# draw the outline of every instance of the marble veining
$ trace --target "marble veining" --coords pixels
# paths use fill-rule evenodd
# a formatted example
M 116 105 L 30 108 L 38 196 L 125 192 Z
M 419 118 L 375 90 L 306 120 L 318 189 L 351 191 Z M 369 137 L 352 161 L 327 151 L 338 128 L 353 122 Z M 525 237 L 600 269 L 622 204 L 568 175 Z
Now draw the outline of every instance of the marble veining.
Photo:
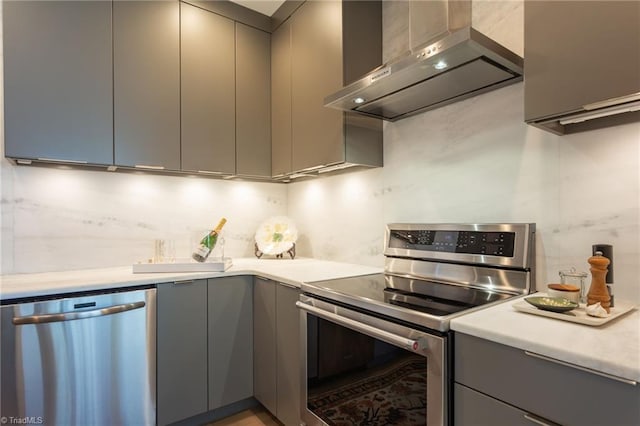
M 640 302 L 640 201 L 639 167 L 640 163 L 640 123 L 560 137 L 526 125 L 523 121 L 523 84 L 511 86 L 394 123 L 385 123 L 385 165 L 383 169 L 370 170 L 291 184 L 288 190 L 288 212 L 311 242 L 301 247 L 303 255 L 374 265 L 382 264 L 382 236 L 385 224 L 395 222 L 464 222 L 533 222 L 537 224 L 537 289 L 544 289 L 547 283 L 559 281 L 558 271 L 572 267 L 588 272 L 587 258 L 591 255 L 591 245 L 597 243 L 613 244 L 614 248 L 616 298 Z M 358 186 L 359 197 L 343 196 L 344 191 Z M 335 247 L 344 240 L 348 250 L 339 251 Z
M 225 214 L 230 220 L 224 231 L 227 254 L 236 257 L 253 255 L 253 235 L 260 222 L 271 215 L 289 215 L 299 228 L 298 255 L 382 267 L 383 233 L 386 222 L 535 222 L 537 226 L 537 289 L 558 280 L 558 271 L 572 267 L 588 272 L 587 259 L 595 242 L 614 245 L 615 296 L 640 303 L 640 123 L 559 137 L 523 124 L 523 82 L 384 126 L 384 168 L 355 171 L 286 185 L 139 174 L 129 174 L 15 166 L 1 159 L 0 243 L 2 274 L 127 265 L 150 257 L 154 238 L 175 239 L 177 255 L 188 256 L 193 240 Z M 492 36 L 501 33 L 500 42 L 517 52 L 522 42 L 522 24 L 522 2 L 473 2 L 473 25 Z M 391 50 L 405 50 L 407 2 L 384 1 L 383 6 L 385 58 Z
M 130 264 L 150 258 L 153 253 L 153 240 L 158 239 L 174 240 L 177 257 L 188 257 L 198 239 L 223 216 L 229 220 L 223 231 L 226 255 L 231 256 L 249 256 L 253 254 L 254 233 L 261 222 L 271 216 L 286 214 L 287 197 L 285 185 L 279 184 L 233 181 L 140 174 L 126 174 L 66 169 L 14 166 L 3 160 L 0 166 L 2 170 L 2 274 L 104 267 Z
M 523 82 L 393 123 L 384 123 L 384 168 L 292 184 L 288 189 L 288 210 L 309 242 L 300 246 L 303 253 L 317 257 L 375 265 L 382 264 L 382 234 L 386 223 L 397 222 L 499 222 L 533 222 L 537 224 L 536 253 L 536 288 L 544 289 L 547 283 L 559 281 L 558 271 L 572 267 L 587 272 L 592 243 L 613 244 L 616 281 L 614 291 L 618 298 L 640 303 L 640 123 L 559 137 L 524 124 Z M 519 55 L 523 54 L 524 3 L 520 1 L 488 1 L 472 1 L 472 25 Z M 383 43 L 385 61 L 409 47 L 407 2 L 384 1 L 383 6 Z M 304 209 L 317 194 L 338 194 L 357 180 L 362 196 L 361 201 L 334 196 L 315 203 L 311 212 Z M 336 240 L 349 250 L 338 251 Z

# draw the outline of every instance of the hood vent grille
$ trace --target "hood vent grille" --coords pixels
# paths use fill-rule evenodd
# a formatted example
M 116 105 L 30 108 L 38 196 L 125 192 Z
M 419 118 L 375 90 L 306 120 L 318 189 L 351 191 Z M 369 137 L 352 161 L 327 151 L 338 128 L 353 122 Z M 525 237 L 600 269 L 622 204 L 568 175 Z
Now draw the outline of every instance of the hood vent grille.
M 453 31 L 449 31 L 435 41 L 429 42 L 418 49 L 380 67 L 335 93 L 325 98 L 324 106 L 392 121 L 398 120 L 493 90 L 523 80 L 523 59 L 501 45 L 469 26 Z
M 383 117 L 388 120 L 393 121 L 467 98 L 510 83 L 515 79 L 520 79 L 519 75 L 512 73 L 485 57 L 481 57 L 469 62 L 432 77 L 428 78 L 408 87 L 395 92 L 357 107 L 355 111 L 378 117 Z

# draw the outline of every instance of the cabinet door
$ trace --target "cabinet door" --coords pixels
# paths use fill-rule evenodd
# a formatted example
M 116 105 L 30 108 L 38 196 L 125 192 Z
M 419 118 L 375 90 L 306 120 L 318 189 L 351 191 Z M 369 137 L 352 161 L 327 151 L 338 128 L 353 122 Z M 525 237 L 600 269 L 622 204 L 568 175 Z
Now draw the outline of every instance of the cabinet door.
M 270 34 L 239 23 L 236 23 L 236 87 L 236 174 L 265 177 L 271 177 L 271 161 L 270 70 Z
M 575 111 L 590 103 L 640 92 L 640 3 L 636 1 L 526 1 L 525 6 L 525 55 L 526 60 L 525 97 L 525 121 Z
M 299 300 L 300 290 L 280 284 L 277 288 L 277 299 L 276 303 L 277 309 L 276 333 L 277 359 L 277 417 L 285 425 L 300 425 L 300 417 L 301 372 L 300 347 L 300 315 L 295 303 Z
M 182 170 L 219 172 L 232 174 L 236 172 L 235 127 L 235 82 L 234 21 L 185 3 L 181 3 L 181 140 Z
M 461 333 L 455 333 L 454 371 L 456 382 L 511 405 L 520 409 L 560 424 L 575 425 L 632 424 L 640 424 L 640 389 L 636 386 L 588 372 L 584 369 L 572 368 L 513 347 L 507 346 Z M 606 409 L 603 409 L 602 401 L 606 401 Z
M 251 397 L 253 393 L 253 277 L 242 276 L 213 279 L 209 280 L 208 302 L 209 308 L 208 328 L 209 366 L 209 411 Z
M 515 426 L 534 426 L 536 417 L 516 408 L 459 384 L 454 383 L 454 425 L 459 426 L 471 425 L 480 426 L 506 425 Z M 541 424 L 551 424 L 544 420 Z
M 254 397 L 274 415 L 277 415 L 276 384 L 276 283 L 256 276 L 254 283 L 254 390 Z
M 157 292 L 157 415 L 159 425 L 169 424 L 207 411 L 207 280 L 198 280 L 179 283 L 170 283 L 158 285 Z
M 113 6 L 114 105 L 115 164 L 123 166 L 153 166 L 176 170 L 180 169 L 180 103 L 179 24 L 179 5 L 177 1 L 114 1 Z
M 304 3 L 291 18 L 292 33 L 292 170 L 298 170 L 345 161 L 345 152 L 343 134 L 343 112 L 323 106 L 325 97 L 341 88 L 343 83 L 342 66 L 342 19 L 341 2 L 333 1 L 310 1 Z
M 111 19 L 111 1 L 75 2 L 47 2 L 13 1 L 3 3 L 4 47 L 5 135 L 5 155 L 14 158 L 40 158 L 77 161 L 99 164 L 113 164 Z
M 271 35 L 271 132 L 272 154 L 272 176 L 278 176 L 292 172 L 292 153 L 291 128 L 292 124 L 291 97 L 291 27 L 290 20 L 287 20 Z

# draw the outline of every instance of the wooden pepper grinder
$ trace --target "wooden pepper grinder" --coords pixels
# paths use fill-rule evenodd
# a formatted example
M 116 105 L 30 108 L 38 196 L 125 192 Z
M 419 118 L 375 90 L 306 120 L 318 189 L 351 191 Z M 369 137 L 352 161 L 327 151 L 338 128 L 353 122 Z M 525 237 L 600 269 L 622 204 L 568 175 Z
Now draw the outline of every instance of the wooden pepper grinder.
M 602 252 L 598 251 L 588 259 L 588 262 L 591 266 L 590 271 L 592 275 L 592 281 L 587 296 L 587 305 L 592 305 L 600 302 L 602 307 L 609 313 L 610 311 L 610 297 L 605 283 L 605 279 L 610 261 L 607 257 L 602 256 Z

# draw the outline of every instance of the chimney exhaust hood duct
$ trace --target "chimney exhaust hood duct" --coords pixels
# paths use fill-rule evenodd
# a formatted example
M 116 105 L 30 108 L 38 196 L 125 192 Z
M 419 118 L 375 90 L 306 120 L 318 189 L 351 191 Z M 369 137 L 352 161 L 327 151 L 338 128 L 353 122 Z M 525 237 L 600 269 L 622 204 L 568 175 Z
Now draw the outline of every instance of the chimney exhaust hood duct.
M 504 47 L 471 27 L 471 1 L 448 0 L 432 2 L 437 7 L 446 7 L 444 13 L 447 18 L 446 30 L 407 54 L 379 67 L 335 93 L 325 98 L 325 106 L 392 121 L 398 120 L 487 92 L 523 80 L 523 59 Z

